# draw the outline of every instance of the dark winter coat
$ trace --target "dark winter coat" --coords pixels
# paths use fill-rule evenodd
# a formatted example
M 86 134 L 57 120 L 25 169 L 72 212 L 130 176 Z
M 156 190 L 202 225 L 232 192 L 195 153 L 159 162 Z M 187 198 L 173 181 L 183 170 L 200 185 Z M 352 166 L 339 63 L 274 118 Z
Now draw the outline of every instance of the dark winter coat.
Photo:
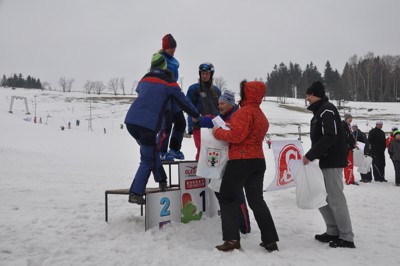
M 219 113 L 218 104 L 218 100 L 221 95 L 221 92 L 219 88 L 213 85 L 211 88 L 201 83 L 197 83 L 190 86 L 187 93 L 187 97 L 197 109 L 201 115 L 205 116 L 207 115 L 211 117 L 216 117 Z M 188 131 L 189 133 L 193 132 L 193 124 L 192 120 L 190 116 L 188 116 Z
M 125 118 L 125 124 L 129 124 L 141 126 L 156 132 L 160 130 L 161 121 L 167 105 L 168 101 L 172 99 L 175 103 L 191 116 L 197 118 L 199 117 L 199 113 L 190 101 L 185 96 L 178 84 L 171 79 L 165 72 L 158 69 L 153 69 L 148 73 L 146 74 L 138 84 L 136 91 L 138 92 L 138 96 L 132 104 Z
M 356 141 L 352 133 L 348 123 L 347 122 L 343 120 L 342 123 L 343 129 L 344 129 L 346 144 L 347 149 L 350 150 L 354 149 L 355 147 Z
M 311 161 L 318 159 L 320 160 L 319 164 L 320 168 L 343 168 L 347 166 L 347 150 L 344 132 L 341 122 L 339 114 L 335 106 L 330 102 L 326 96 L 309 106 L 308 109 L 313 112 L 314 116 L 311 120 L 310 127 L 310 135 L 312 146 L 305 156 Z
M 261 103 L 266 91 L 266 85 L 262 82 L 254 81 L 252 82 L 247 82 L 244 87 L 245 98 L 242 102 L 241 107 L 235 112 L 230 120 L 230 130 L 225 130 L 221 128 L 217 129 L 214 134 L 217 139 L 226 141 L 230 143 L 229 150 L 229 160 L 246 159 L 264 158 L 262 144 L 269 127 L 269 124 L 267 119 L 260 107 Z
M 368 135 L 368 139 L 370 146 L 370 153 L 373 158 L 379 156 L 383 156 L 384 158 L 384 154 L 386 147 L 386 137 L 384 131 L 376 127 L 371 130 L 370 130 Z
M 368 139 L 365 133 L 363 133 L 360 129 L 356 129 L 358 130 L 352 132 L 352 133 L 354 137 L 357 142 L 361 142 L 365 144 L 364 150 L 364 154 L 367 155 L 369 154 L 369 144 Z
M 393 140 L 392 142 L 391 140 L 388 151 L 390 155 L 390 158 L 394 161 L 400 161 L 400 140 Z

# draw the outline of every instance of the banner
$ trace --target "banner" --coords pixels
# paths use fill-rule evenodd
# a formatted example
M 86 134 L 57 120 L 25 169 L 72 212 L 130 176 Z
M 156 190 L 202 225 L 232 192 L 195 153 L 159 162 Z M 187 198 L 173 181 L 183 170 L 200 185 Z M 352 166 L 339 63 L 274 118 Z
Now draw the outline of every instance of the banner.
M 292 160 L 301 160 L 303 155 L 303 151 L 301 141 L 297 140 L 274 140 L 272 143 L 272 147 L 274 155 L 275 165 L 275 177 L 271 184 L 267 187 L 266 191 L 272 191 L 284 189 L 296 186 L 295 185 L 294 180 L 291 174 L 289 167 L 289 162 Z

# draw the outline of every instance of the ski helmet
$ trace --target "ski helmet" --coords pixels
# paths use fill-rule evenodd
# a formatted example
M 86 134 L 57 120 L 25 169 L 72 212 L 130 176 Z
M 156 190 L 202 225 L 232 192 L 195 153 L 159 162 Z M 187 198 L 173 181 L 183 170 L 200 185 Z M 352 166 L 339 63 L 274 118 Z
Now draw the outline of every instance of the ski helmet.
M 200 64 L 199 69 L 199 76 L 201 76 L 201 72 L 210 72 L 211 74 L 211 79 L 213 76 L 214 72 L 214 68 L 213 64 L 206 62 L 208 63 L 204 63 Z

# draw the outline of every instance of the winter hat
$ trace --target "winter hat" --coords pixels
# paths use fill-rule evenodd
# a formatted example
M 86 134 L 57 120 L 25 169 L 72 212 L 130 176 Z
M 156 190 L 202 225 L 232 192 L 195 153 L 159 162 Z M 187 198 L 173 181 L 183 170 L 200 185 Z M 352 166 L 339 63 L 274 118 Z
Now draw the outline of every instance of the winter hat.
M 317 97 L 322 98 L 325 96 L 325 89 L 323 83 L 319 81 L 314 81 L 308 89 L 307 88 L 306 94 L 311 94 Z
M 392 129 L 393 132 L 399 129 L 398 128 L 397 126 L 393 126 Z
M 344 116 L 344 120 L 347 120 L 348 118 L 352 118 L 352 115 L 349 113 L 345 113 Z
M 352 127 L 354 127 L 358 128 L 358 125 L 354 123 L 353 125 L 352 123 Z
M 378 120 L 376 123 L 376 125 L 383 125 L 383 121 L 382 120 Z
M 167 68 L 167 63 L 165 59 L 161 54 L 157 53 L 154 53 L 151 62 L 151 69 L 156 68 L 163 69 L 161 70 L 166 70 Z
M 393 136 L 396 137 L 397 134 L 400 134 L 400 130 L 396 130 L 393 132 Z
M 176 40 L 174 38 L 171 34 L 166 34 L 162 39 L 162 48 L 163 50 L 176 48 L 177 46 Z
M 220 100 L 232 105 L 233 107 L 235 104 L 235 96 L 234 92 L 233 92 L 229 90 L 224 90 L 224 92 L 222 94 L 219 98 L 219 100 Z

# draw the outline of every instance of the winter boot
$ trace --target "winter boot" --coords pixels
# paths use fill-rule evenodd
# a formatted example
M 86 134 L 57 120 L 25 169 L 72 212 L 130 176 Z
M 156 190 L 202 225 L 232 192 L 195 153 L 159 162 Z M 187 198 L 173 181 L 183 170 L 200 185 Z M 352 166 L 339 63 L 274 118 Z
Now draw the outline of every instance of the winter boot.
M 227 251 L 231 251 L 235 249 L 239 249 L 241 248 L 240 244 L 240 240 L 229 240 L 231 241 L 226 241 L 221 245 L 216 246 L 216 248 L 220 251 L 226 252 Z
M 260 246 L 266 249 L 268 252 L 279 251 L 278 247 L 276 242 L 271 243 L 267 244 L 266 244 L 262 242 L 261 244 L 260 242 Z
M 334 240 L 329 243 L 329 246 L 333 248 L 355 248 L 354 242 L 344 240 L 337 238 L 339 239 Z
M 328 242 L 333 241 L 339 239 L 339 236 L 333 236 L 326 233 L 322 233 L 324 234 L 316 235 L 315 234 L 315 239 L 323 243 L 330 243 Z
M 137 204 L 142 205 L 146 204 L 145 203 L 145 198 L 144 200 L 143 196 L 137 195 L 133 193 L 130 193 L 129 196 L 129 201 L 128 199 L 129 203 Z

